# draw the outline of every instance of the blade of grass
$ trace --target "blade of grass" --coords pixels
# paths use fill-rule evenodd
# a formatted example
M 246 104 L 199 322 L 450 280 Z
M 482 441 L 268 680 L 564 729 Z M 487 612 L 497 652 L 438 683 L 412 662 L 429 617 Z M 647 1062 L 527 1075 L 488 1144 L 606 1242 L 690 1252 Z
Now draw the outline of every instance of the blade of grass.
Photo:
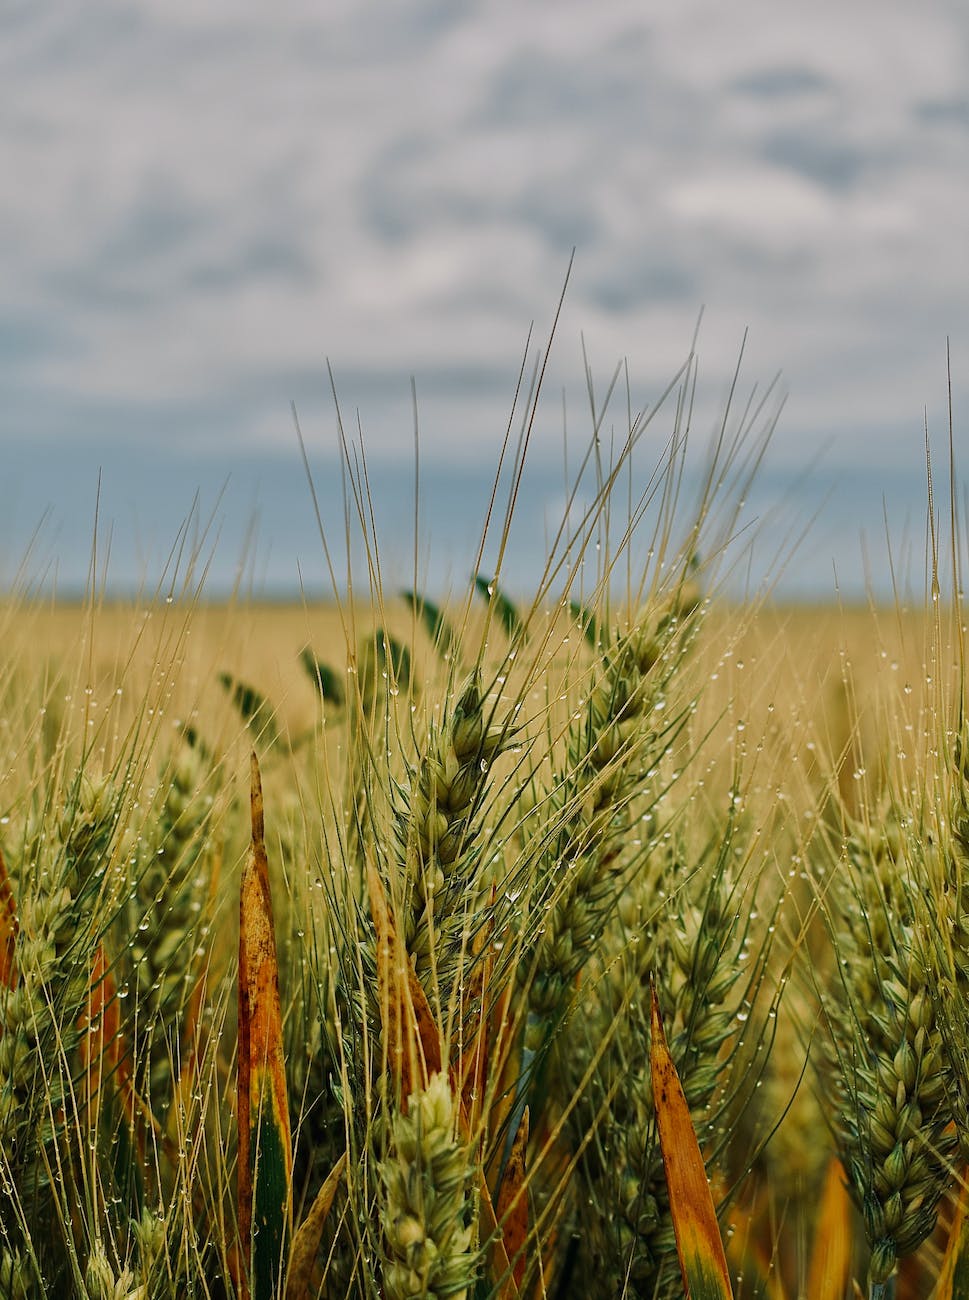
M 458 638 L 451 625 L 438 606 L 424 596 L 408 590 L 401 593 L 402 597 L 416 615 L 423 623 L 435 647 L 442 656 L 456 656 L 459 646 Z
M 324 702 L 339 706 L 344 703 L 345 695 L 340 677 L 334 669 L 317 658 L 310 647 L 306 645 L 300 653 L 300 663 L 318 690 Z
M 346 1167 L 347 1157 L 345 1152 L 325 1180 L 304 1220 L 294 1235 L 290 1257 L 286 1288 L 286 1300 L 310 1300 L 313 1268 L 327 1218 Z
M 269 745 L 274 746 L 280 743 L 280 735 L 274 719 L 274 711 L 268 700 L 253 686 L 236 678 L 228 672 L 221 672 L 218 676 L 219 682 L 251 731 Z
M 180 731 L 186 742 L 191 748 L 196 750 L 205 762 L 211 762 L 213 758 L 213 752 L 211 748 L 201 737 L 196 727 L 189 724 L 182 724 Z
M 569 603 L 570 612 L 581 627 L 585 638 L 589 645 L 595 648 L 597 640 L 597 628 L 596 613 L 582 605 L 579 601 L 572 599 Z
M 373 679 L 371 689 L 377 685 L 377 679 L 392 682 L 401 689 L 415 691 L 417 686 L 410 649 L 383 627 L 379 627 L 362 640 L 358 656 L 361 674 L 365 676 L 369 673 Z
M 727 1263 L 705 1168 L 688 1107 L 665 1036 L 656 991 L 651 985 L 651 1071 L 655 1113 L 684 1288 L 689 1300 L 733 1300 Z
M 262 789 L 258 762 L 254 753 L 251 757 L 251 847 L 243 873 L 240 898 L 238 1102 L 238 1210 L 242 1266 L 241 1288 L 244 1298 L 251 1293 L 255 1300 L 273 1300 L 278 1295 L 291 1227 L 291 1175 L 292 1155 L 283 1046 L 278 967 L 265 842 Z
M 476 591 L 492 605 L 508 637 L 513 640 L 524 639 L 526 631 L 525 624 L 512 601 L 498 586 L 495 579 L 490 580 L 479 573 L 475 576 L 474 583 Z

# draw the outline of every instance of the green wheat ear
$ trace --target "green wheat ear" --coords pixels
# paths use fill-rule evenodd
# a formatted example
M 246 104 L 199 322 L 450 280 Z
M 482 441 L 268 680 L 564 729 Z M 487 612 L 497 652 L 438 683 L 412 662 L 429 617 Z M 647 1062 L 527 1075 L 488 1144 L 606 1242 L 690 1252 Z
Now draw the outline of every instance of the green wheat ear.
M 473 1158 L 466 1145 L 458 1139 L 456 1107 L 446 1075 L 440 1072 L 432 1077 L 425 1089 L 409 1096 L 407 1110 L 392 1117 L 389 1146 L 380 1166 L 382 1189 L 380 1208 L 383 1254 L 381 1265 L 383 1293 L 391 1300 L 434 1295 L 464 1300 L 474 1286 L 478 1271 L 474 1223 L 474 1201 L 471 1189 L 474 1170 Z
M 888 1284 L 902 1259 L 916 1251 L 935 1228 L 939 1203 L 951 1183 L 955 1143 L 945 1085 L 947 1056 L 918 934 L 926 932 L 918 885 L 912 875 L 922 843 L 910 833 L 901 836 L 889 819 L 866 828 L 857 825 L 847 839 L 846 859 L 828 894 L 829 923 L 839 963 L 840 984 L 825 998 L 824 1009 L 829 1036 L 826 1067 L 839 1103 L 833 1119 L 836 1139 L 853 1195 L 862 1212 L 870 1253 L 868 1276 L 873 1291 Z
M 80 1073 L 77 1051 L 80 1039 L 79 1020 L 86 1008 L 104 898 L 111 896 L 109 869 L 120 807 L 111 782 L 81 770 L 73 780 L 64 808 L 49 838 L 41 835 L 27 845 L 17 871 L 19 929 L 14 948 L 15 987 L 0 992 L 0 1162 L 4 1175 L 0 1198 L 0 1223 L 6 1225 L 7 1252 L 4 1261 L 14 1287 L 33 1270 L 58 1269 L 56 1236 L 51 1229 L 63 1191 L 63 1179 L 53 1180 L 51 1171 L 77 1160 L 80 1124 L 76 1117 L 74 1080 Z
M 185 743 L 176 753 L 173 763 L 163 769 L 163 794 L 160 806 L 151 809 L 140 833 L 132 871 L 133 887 L 130 897 L 130 955 L 137 987 L 137 1001 L 130 1028 L 136 1057 L 145 1075 L 140 1081 L 157 1115 L 163 1118 L 173 1095 L 174 1076 L 179 1070 L 182 1019 L 193 994 L 193 973 L 197 973 L 199 941 L 207 924 L 206 905 L 216 846 L 213 832 L 214 792 L 212 773 L 197 749 Z
M 584 1073 L 593 1071 L 571 1118 L 572 1142 L 582 1153 L 579 1163 L 582 1240 L 576 1255 L 583 1292 L 595 1298 L 618 1294 L 627 1283 L 639 1293 L 671 1298 L 680 1294 L 673 1224 L 656 1123 L 651 1064 L 650 979 L 655 980 L 670 1053 L 695 1130 L 709 1155 L 711 1172 L 726 1180 L 730 1157 L 726 1139 L 737 1122 L 737 1096 L 744 1093 L 749 1106 L 755 1088 L 742 1082 L 751 1060 L 739 1044 L 766 957 L 766 937 L 754 931 L 749 895 L 734 870 L 735 850 L 744 846 L 740 831 L 730 820 L 699 847 L 678 826 L 656 825 L 655 833 L 626 889 L 588 973 L 598 976 L 563 1028 L 556 1058 L 568 1062 L 565 1091 L 580 1090 Z
M 689 618 L 682 620 L 647 608 L 629 632 L 611 638 L 597 656 L 587 702 L 569 728 L 565 768 L 558 773 L 548 806 L 548 824 L 534 868 L 537 897 L 544 902 L 532 966 L 521 965 L 520 974 L 527 978 L 529 1013 L 528 1047 L 540 1052 L 565 1010 L 575 978 L 591 955 L 620 895 L 630 859 L 625 852 L 636 799 L 644 794 L 653 769 L 685 720 L 666 707 L 666 697 L 693 631 Z
M 509 742 L 511 723 L 499 724 L 490 721 L 491 710 L 483 694 L 480 678 L 477 674 L 464 686 L 439 729 L 432 729 L 417 768 L 397 804 L 397 824 L 402 880 L 400 891 L 404 910 L 404 941 L 426 990 L 444 1011 L 450 1006 L 463 960 L 467 959 L 468 936 L 477 930 L 486 900 L 480 896 L 481 806 L 495 760 Z

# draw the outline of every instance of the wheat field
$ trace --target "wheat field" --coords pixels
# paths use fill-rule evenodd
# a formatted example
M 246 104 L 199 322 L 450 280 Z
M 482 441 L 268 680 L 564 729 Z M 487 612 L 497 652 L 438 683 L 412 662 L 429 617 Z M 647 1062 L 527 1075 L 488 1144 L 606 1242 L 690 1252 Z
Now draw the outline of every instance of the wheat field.
M 159 1297 L 724 1297 L 955 1297 L 969 1294 L 963 1170 L 969 1154 L 969 766 L 960 596 L 941 542 L 931 555 L 940 585 L 912 607 L 781 607 L 762 592 L 739 599 L 725 580 L 741 526 L 742 495 L 764 447 L 745 421 L 714 443 L 700 496 L 683 491 L 685 443 L 675 439 L 638 501 L 624 476 L 625 449 L 604 465 L 595 441 L 593 502 L 552 541 L 538 589 L 523 594 L 506 581 L 509 504 L 492 559 L 447 598 L 385 587 L 363 479 L 351 480 L 370 570 L 321 606 L 208 602 L 191 566 L 161 594 L 114 603 L 95 592 L 80 605 L 12 592 L 0 611 L 0 1297 Z

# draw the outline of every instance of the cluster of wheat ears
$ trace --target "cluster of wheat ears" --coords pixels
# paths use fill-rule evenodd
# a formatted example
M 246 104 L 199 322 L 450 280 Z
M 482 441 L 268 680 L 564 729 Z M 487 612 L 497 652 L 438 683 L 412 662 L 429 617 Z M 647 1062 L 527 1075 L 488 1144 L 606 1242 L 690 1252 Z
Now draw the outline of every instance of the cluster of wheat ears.
M 692 361 L 657 407 L 605 437 L 605 401 L 533 600 L 510 594 L 511 528 L 535 408 L 505 450 L 477 568 L 467 592 L 435 604 L 415 587 L 390 596 L 377 549 L 362 460 L 346 455 L 347 517 L 366 543 L 368 596 L 342 583 L 326 640 L 301 649 L 317 705 L 301 732 L 285 725 L 265 682 L 213 667 L 186 710 L 172 707 L 200 592 L 187 577 L 179 599 L 143 608 L 130 652 L 105 675 L 94 664 L 100 614 L 92 598 L 74 660 L 48 653 L 27 633 L 40 598 L 4 604 L 0 699 L 0 1300 L 34 1297 L 440 1297 L 797 1297 L 969 1295 L 962 1173 L 969 1155 L 969 730 L 964 726 L 958 603 L 933 602 L 925 627 L 935 675 L 887 704 L 864 756 L 849 674 L 845 741 L 820 727 L 811 770 L 784 759 L 750 701 L 715 685 L 755 607 L 719 596 L 725 570 L 744 564 L 743 504 L 772 426 L 766 403 L 732 404 L 701 468 L 690 467 L 687 440 L 694 381 Z

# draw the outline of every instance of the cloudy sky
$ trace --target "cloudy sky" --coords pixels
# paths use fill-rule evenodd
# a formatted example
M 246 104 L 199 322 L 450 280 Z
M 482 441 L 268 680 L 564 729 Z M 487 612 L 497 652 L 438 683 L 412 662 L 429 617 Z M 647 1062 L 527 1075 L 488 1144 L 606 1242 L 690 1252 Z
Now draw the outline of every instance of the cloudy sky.
M 418 396 L 428 548 L 460 568 L 508 416 L 530 324 L 545 339 L 574 247 L 576 256 L 545 389 L 527 514 L 544 526 L 562 496 L 562 426 L 578 442 L 590 431 L 582 349 L 603 388 L 617 362 L 627 360 L 634 408 L 651 404 L 687 354 L 701 307 L 699 424 L 713 425 L 746 330 L 745 383 L 768 384 L 778 370 L 788 396 L 756 505 L 821 520 L 782 578 L 781 591 L 803 595 L 863 589 L 862 532 L 874 584 L 887 584 L 883 515 L 922 545 L 924 415 L 944 457 L 947 337 L 951 345 L 957 441 L 969 462 L 969 11 L 961 0 L 915 6 L 907 0 L 645 4 L 642 0 L 359 3 L 151 0 L 66 6 L 14 0 L 0 15 L 0 431 L 5 497 L 0 527 L 0 578 L 9 582 L 39 527 L 26 567 L 75 587 L 85 578 L 100 473 L 100 519 L 113 538 L 109 577 L 119 589 L 155 578 L 195 496 L 217 531 L 212 590 L 228 585 L 241 565 L 266 592 L 323 584 L 322 556 L 289 408 L 297 403 L 328 528 L 338 502 L 334 412 L 325 365 L 329 358 L 347 425 L 363 429 L 388 556 L 411 545 L 414 378 Z M 657 457 L 671 423 L 657 421 Z

